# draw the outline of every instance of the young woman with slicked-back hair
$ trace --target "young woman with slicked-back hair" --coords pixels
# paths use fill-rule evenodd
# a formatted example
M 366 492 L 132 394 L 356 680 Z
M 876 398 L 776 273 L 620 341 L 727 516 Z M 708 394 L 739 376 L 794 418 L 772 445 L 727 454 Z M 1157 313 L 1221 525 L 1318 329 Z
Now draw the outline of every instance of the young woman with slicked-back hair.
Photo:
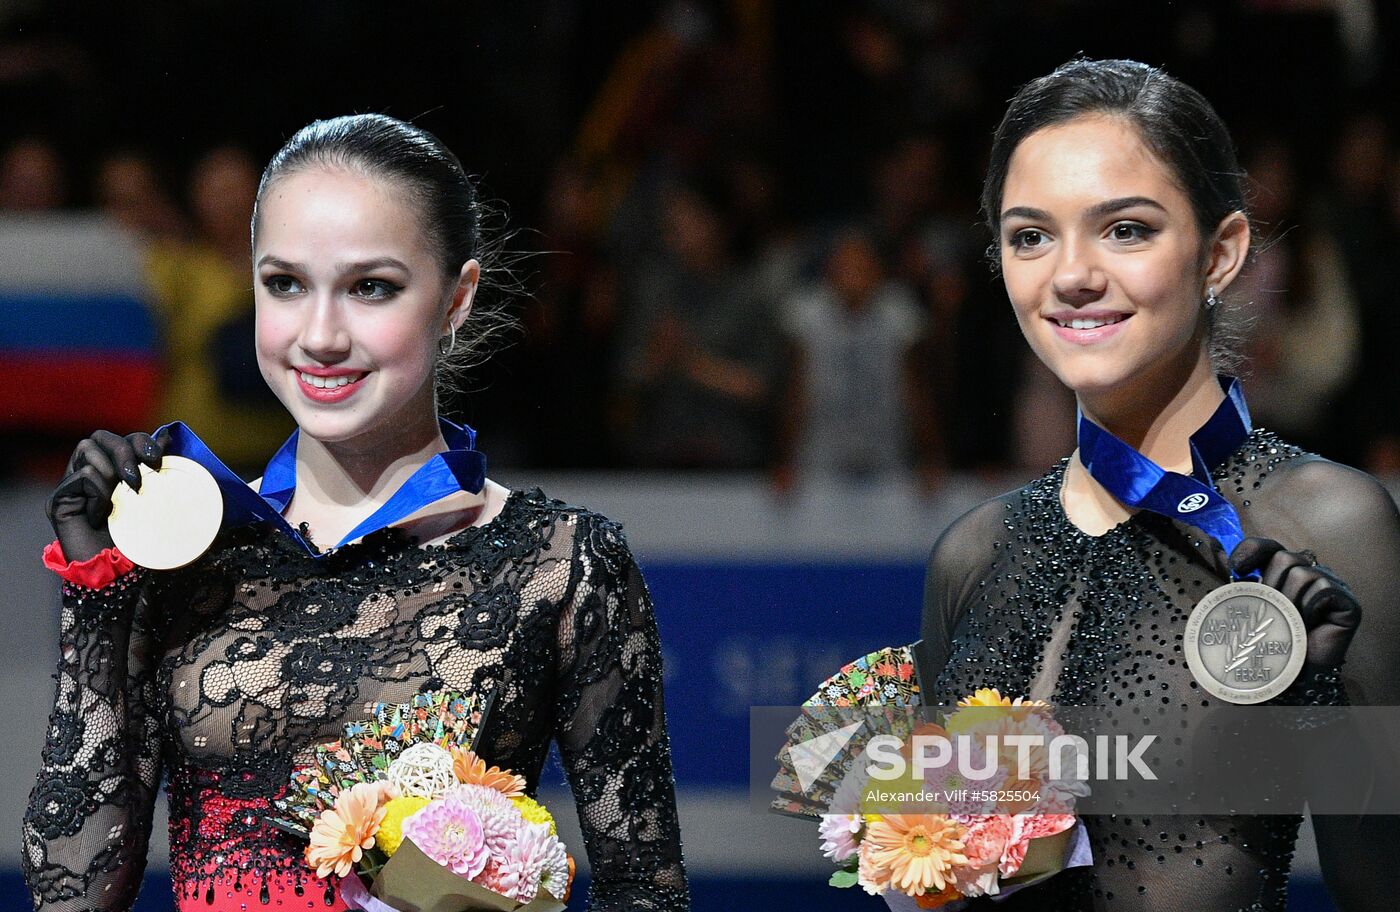
M 169 782 L 172 883 L 178 910 L 345 909 L 335 876 L 319 881 L 303 859 L 304 845 L 262 819 L 314 745 L 336 737 L 372 703 L 406 703 L 418 694 L 444 691 L 494 695 L 479 751 L 490 763 L 516 771 L 534 792 L 552 740 L 558 744 L 575 796 L 591 870 L 590 909 L 677 910 L 688 906 L 663 705 L 660 645 L 647 589 L 616 523 L 531 490 L 510 491 L 487 479 L 470 431 L 438 419 L 438 387 L 491 323 L 475 296 L 488 260 L 474 188 L 455 157 L 421 128 L 379 115 L 358 115 L 313 123 L 291 138 L 263 173 L 252 227 L 257 359 L 264 378 L 299 426 L 282 453 L 290 483 L 276 506 L 279 519 L 226 527 L 207 554 L 181 570 L 136 569 L 114 546 L 106 523 L 117 483 L 140 484 L 139 462 L 158 468 L 171 437 L 97 432 L 79 445 L 49 507 L 57 538 L 45 558 L 65 578 L 57 696 L 39 776 L 24 822 L 23 870 L 38 910 L 130 910 L 142 879 L 153 804 L 163 774 Z M 438 457 L 462 481 L 458 489 L 366 535 L 360 527 Z
M 1076 395 L 1081 413 L 1080 448 L 1041 478 L 970 511 L 946 530 L 933 550 L 927 580 L 922 640 L 914 650 L 925 703 L 948 703 L 983 686 L 1060 705 L 1209 707 L 1219 702 L 1192 677 L 1183 632 L 1195 605 L 1234 576 L 1251 576 L 1292 599 L 1306 625 L 1306 657 L 1300 678 L 1274 699 L 1289 704 L 1400 704 L 1400 520 L 1389 492 L 1369 476 L 1304 451 L 1250 422 L 1229 376 L 1231 286 L 1250 252 L 1250 227 L 1233 142 L 1213 109 L 1196 91 L 1155 68 L 1124 60 L 1075 60 L 1019 90 L 996 133 L 982 200 L 997 262 L 1021 330 L 1034 353 Z M 994 909 L 1282 911 L 1299 816 L 1164 817 L 1127 815 L 1086 817 L 1095 862 L 1025 889 Z M 1342 910 L 1391 908 L 1387 856 L 1398 835 L 1394 817 L 1318 817 L 1313 821 L 1327 885 Z M 1134 450 L 1163 470 L 1202 486 L 1158 512 L 1084 451 L 1109 444 Z M 1239 519 L 1239 535 L 1213 536 L 1188 515 L 1222 497 Z

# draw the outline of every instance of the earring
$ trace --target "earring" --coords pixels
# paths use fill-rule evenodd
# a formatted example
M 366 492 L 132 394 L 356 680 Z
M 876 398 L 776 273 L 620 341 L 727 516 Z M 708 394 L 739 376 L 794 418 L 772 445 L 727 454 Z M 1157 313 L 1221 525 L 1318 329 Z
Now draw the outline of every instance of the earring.
M 440 355 L 445 356 L 450 355 L 455 348 L 456 341 L 455 330 L 455 324 L 449 322 L 450 332 L 450 338 L 449 345 L 444 349 L 441 344 L 442 338 L 440 337 L 438 344 Z
M 1212 310 L 1220 304 L 1221 300 L 1217 295 L 1214 286 L 1208 286 L 1207 293 L 1204 304 L 1207 310 Z

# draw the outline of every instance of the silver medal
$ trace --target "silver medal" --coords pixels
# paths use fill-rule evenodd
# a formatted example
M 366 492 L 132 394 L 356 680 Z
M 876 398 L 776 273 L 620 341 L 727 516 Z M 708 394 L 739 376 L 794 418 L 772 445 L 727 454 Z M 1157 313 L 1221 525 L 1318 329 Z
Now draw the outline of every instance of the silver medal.
M 1184 640 L 1188 665 L 1196 681 L 1207 692 L 1224 701 L 1239 704 L 1255 704 L 1277 697 L 1299 676 L 1306 657 L 1306 627 L 1294 603 L 1277 590 L 1256 582 L 1234 582 L 1215 589 L 1197 604 L 1187 622 Z

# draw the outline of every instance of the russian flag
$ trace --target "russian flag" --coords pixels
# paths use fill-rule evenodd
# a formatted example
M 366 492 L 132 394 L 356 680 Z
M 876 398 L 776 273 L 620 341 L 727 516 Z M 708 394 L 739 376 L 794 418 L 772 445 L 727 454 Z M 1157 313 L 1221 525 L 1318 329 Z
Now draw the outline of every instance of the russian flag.
M 57 214 L 0 216 L 0 431 L 43 431 L 82 436 L 99 426 L 125 432 L 149 426 L 159 390 L 160 337 L 150 304 L 150 290 L 144 274 L 144 253 L 139 243 L 111 221 L 97 214 Z

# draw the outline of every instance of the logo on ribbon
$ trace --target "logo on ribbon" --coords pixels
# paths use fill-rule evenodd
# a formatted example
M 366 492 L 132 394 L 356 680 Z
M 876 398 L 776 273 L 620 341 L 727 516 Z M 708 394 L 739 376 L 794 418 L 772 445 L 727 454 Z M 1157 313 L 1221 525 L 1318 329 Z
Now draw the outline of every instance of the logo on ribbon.
M 1198 492 L 1189 495 L 1181 500 L 1177 506 L 1177 512 L 1184 514 L 1188 514 L 1196 511 L 1207 505 L 1209 499 L 1207 495 L 1203 493 Z

